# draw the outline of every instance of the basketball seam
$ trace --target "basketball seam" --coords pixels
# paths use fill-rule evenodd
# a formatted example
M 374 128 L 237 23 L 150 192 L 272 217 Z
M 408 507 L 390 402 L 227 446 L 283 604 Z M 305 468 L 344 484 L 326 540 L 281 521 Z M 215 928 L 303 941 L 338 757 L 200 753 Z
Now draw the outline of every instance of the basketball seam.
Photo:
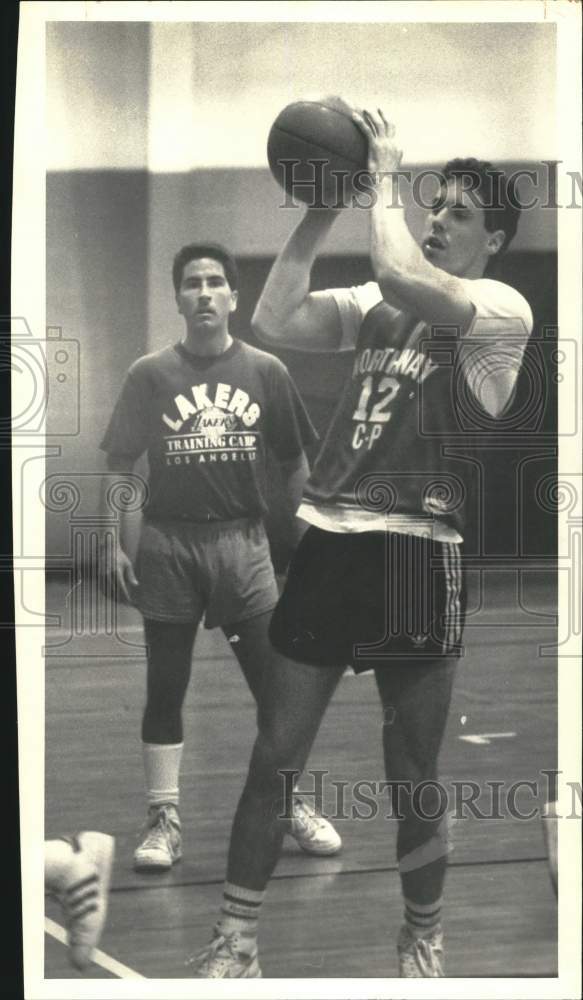
M 319 102 L 302 101 L 296 103 L 296 106 L 313 107 L 323 108 L 327 111 L 341 118 L 351 121 L 348 115 L 334 108 L 328 106 Z M 339 154 L 337 150 L 333 150 L 322 144 L 321 149 L 334 156 L 342 155 L 342 158 L 353 164 L 356 169 L 367 169 L 343 154 Z M 304 139 L 288 129 L 281 126 L 275 121 L 273 128 L 295 139 L 299 139 L 307 143 L 309 141 Z
M 319 147 L 331 156 L 340 157 L 350 163 L 353 164 L 356 170 L 363 170 L 367 167 L 362 167 L 349 157 L 323 145 Z M 316 144 L 314 140 L 308 140 L 301 136 L 284 128 L 279 125 L 274 125 L 273 129 L 285 134 L 298 141 L 308 144 Z M 277 164 L 282 161 L 276 160 Z

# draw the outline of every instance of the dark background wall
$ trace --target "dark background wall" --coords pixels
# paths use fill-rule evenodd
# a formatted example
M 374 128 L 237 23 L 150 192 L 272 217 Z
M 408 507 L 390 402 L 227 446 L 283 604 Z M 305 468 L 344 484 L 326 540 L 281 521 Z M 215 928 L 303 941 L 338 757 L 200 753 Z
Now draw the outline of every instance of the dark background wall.
M 95 513 L 101 458 L 98 445 L 127 368 L 136 357 L 179 339 L 183 324 L 176 312 L 170 275 L 172 254 L 184 242 L 197 238 L 221 239 L 238 248 L 241 277 L 239 308 L 233 319 L 233 334 L 253 342 L 249 321 L 277 247 L 292 227 L 295 213 L 278 211 L 278 191 L 266 170 L 220 171 L 154 177 L 143 170 L 57 171 L 47 177 L 47 324 L 62 328 L 63 337 L 79 341 L 79 434 L 65 437 L 59 434 L 61 413 L 49 406 L 48 435 L 59 454 L 49 460 L 48 474 L 60 481 L 72 475 L 81 486 L 81 500 L 74 515 Z M 530 302 L 536 320 L 528 364 L 523 371 L 513 412 L 521 413 L 531 397 L 534 371 L 536 396 L 524 419 L 481 440 L 478 454 L 486 484 L 482 540 L 468 538 L 469 546 L 489 553 L 551 554 L 554 550 L 554 518 L 535 501 L 537 483 L 554 467 L 552 438 L 556 423 L 555 350 L 549 330 L 556 323 L 556 254 L 543 246 L 553 243 L 552 218 L 543 216 L 539 230 L 527 219 L 540 248 L 530 253 L 524 246 L 524 234 L 493 275 L 515 286 Z M 349 356 L 330 354 L 306 357 L 296 351 L 280 352 L 295 379 L 318 431 L 324 432 L 350 361 Z M 313 288 L 350 285 L 372 278 L 366 251 L 365 213 L 346 213 L 331 248 L 338 251 L 318 259 L 313 274 Z M 70 557 L 70 510 L 48 510 L 47 541 L 49 558 L 56 562 Z M 280 553 L 278 479 L 275 469 L 271 527 L 276 556 Z M 254 252 L 241 252 L 247 241 Z M 229 219 L 234 240 L 228 241 Z
M 73 508 L 61 493 L 49 506 L 47 529 L 48 559 L 71 561 L 71 521 L 95 516 L 101 457 L 97 447 L 128 366 L 135 357 L 177 340 L 182 333 L 170 279 L 171 259 L 179 246 L 196 238 L 224 241 L 240 259 L 243 285 L 233 332 L 249 337 L 249 318 L 270 262 L 294 224 L 297 209 L 281 209 L 282 194 L 266 169 L 265 142 L 273 118 L 288 102 L 334 93 L 391 110 L 409 169 L 438 165 L 453 156 L 479 155 L 511 169 L 535 170 L 540 181 L 536 192 L 525 176 L 521 195 L 545 194 L 547 165 L 556 153 L 555 26 L 541 23 L 312 23 L 112 22 L 87 20 L 46 24 L 47 226 L 47 323 L 78 343 L 79 375 L 65 384 L 77 390 L 78 429 L 60 434 L 73 403 L 62 404 L 64 383 L 49 397 L 49 472 L 53 483 L 74 482 Z M 537 382 L 534 404 L 542 425 L 512 434 L 498 430 L 490 450 L 480 450 L 488 502 L 482 517 L 488 551 L 551 551 L 552 527 L 534 496 L 551 458 L 543 427 L 552 430 L 556 384 L 552 382 L 552 340 L 541 340 L 544 324 L 555 319 L 556 213 L 550 209 L 525 213 L 502 275 L 526 294 L 537 317 L 532 351 L 546 372 Z M 347 211 L 341 216 L 314 271 L 314 287 L 349 284 L 369 277 L 367 211 Z M 325 428 L 347 361 L 335 355 L 306 360 L 292 353 L 286 359 L 318 427 Z M 438 100 L 427 66 L 428 54 L 448 71 L 440 79 Z M 421 211 L 410 202 L 407 221 L 417 234 Z M 520 390 L 528 398 L 528 378 Z

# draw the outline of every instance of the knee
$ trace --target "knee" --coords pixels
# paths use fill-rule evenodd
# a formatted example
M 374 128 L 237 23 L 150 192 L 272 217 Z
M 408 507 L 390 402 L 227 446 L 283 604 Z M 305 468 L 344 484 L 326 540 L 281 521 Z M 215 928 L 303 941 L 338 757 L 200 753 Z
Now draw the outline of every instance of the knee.
M 293 767 L 294 749 L 284 737 L 274 732 L 259 731 L 253 751 L 250 764 L 247 785 L 256 792 L 272 797 L 276 796 L 283 799 L 290 795 L 299 771 Z

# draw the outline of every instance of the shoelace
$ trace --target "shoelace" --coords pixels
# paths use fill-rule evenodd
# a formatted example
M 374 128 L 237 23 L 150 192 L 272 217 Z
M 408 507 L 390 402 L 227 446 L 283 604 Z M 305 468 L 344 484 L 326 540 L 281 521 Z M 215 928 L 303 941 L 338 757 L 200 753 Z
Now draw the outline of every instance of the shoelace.
M 186 966 L 198 965 L 198 972 L 209 972 L 208 978 L 221 978 L 221 973 L 231 959 L 240 960 L 240 956 L 235 947 L 235 941 L 236 935 L 225 936 L 218 933 L 209 944 L 201 951 L 186 961 Z M 224 949 L 226 953 L 220 956 L 219 952 Z
M 436 971 L 441 971 L 441 967 L 438 952 L 442 951 L 437 943 L 431 940 L 421 938 L 412 939 L 405 948 L 404 955 L 405 962 L 412 967 L 417 968 L 422 972 L 424 977 L 435 977 Z
M 155 815 L 143 842 L 143 847 L 149 849 L 153 847 L 157 848 L 164 845 L 171 832 L 172 823 L 169 818 L 166 810 L 159 810 L 159 812 Z
M 300 798 L 294 798 L 293 802 L 292 821 L 300 823 L 305 829 L 311 825 L 313 834 L 325 824 L 325 820 L 315 812 L 315 810 Z

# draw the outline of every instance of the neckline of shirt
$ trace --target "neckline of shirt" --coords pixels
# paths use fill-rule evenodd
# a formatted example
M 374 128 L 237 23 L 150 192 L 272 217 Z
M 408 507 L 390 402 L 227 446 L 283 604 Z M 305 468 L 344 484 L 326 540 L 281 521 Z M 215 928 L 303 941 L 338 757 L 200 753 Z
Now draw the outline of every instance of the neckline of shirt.
M 198 368 L 202 368 L 209 367 L 216 363 L 227 359 L 237 352 L 241 345 L 241 341 L 232 337 L 232 342 L 226 350 L 220 354 L 216 355 L 196 355 L 187 349 L 181 341 L 174 345 L 174 349 L 182 358 Z

